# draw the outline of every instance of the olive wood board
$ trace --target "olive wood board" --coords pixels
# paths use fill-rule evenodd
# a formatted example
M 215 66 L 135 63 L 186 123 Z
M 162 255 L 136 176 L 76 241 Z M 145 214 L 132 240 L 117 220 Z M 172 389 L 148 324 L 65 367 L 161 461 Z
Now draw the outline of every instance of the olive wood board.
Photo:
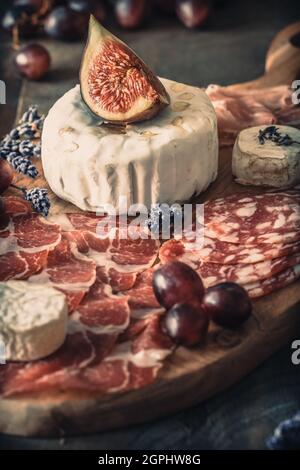
M 166 361 L 155 382 L 141 390 L 111 394 L 74 392 L 32 394 L 18 398 L 0 399 L 0 432 L 25 436 L 61 436 L 97 432 L 130 425 L 156 419 L 192 406 L 223 390 L 238 381 L 292 339 L 300 324 L 300 281 L 279 291 L 254 302 L 254 314 L 239 330 L 228 330 L 211 325 L 206 343 L 200 347 L 189 349 L 180 347 Z M 292 80 L 299 77 L 300 65 L 300 51 L 298 47 L 300 27 L 299 21 L 281 31 L 271 44 L 266 60 L 266 73 L 261 77 L 250 82 L 235 85 L 231 87 L 242 89 L 282 84 L 291 84 Z M 225 148 L 220 150 L 220 162 L 219 175 L 216 181 L 197 201 L 202 201 L 235 192 L 249 191 L 249 188 L 242 187 L 233 182 L 231 171 L 231 148 Z M 44 91 L 37 97 L 35 87 L 28 82 L 24 82 L 17 118 L 32 101 L 47 109 L 50 102 L 58 98 L 54 89 Z M 74 206 L 60 200 L 51 193 L 52 212 L 79 211 Z M 31 185 L 38 186 L 48 186 L 42 175 Z M 20 185 L 29 183 L 27 178 L 18 177 L 15 182 Z M 73 83 L 67 76 L 63 85 L 66 91 Z M 291 36 L 297 40 L 290 41 Z

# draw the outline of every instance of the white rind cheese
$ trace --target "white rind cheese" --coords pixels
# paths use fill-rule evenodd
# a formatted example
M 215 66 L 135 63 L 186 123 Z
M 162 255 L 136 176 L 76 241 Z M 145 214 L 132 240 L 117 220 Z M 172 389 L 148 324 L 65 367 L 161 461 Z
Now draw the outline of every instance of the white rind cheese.
M 288 146 L 278 145 L 270 140 L 266 140 L 263 145 L 259 142 L 258 137 L 259 131 L 265 129 L 266 126 L 249 128 L 241 131 L 237 138 L 233 149 L 232 170 L 237 182 L 244 185 L 268 186 L 272 187 L 281 188 L 292 186 L 300 183 L 300 131 L 292 127 L 280 125 L 276 127 L 281 135 L 288 134 L 292 140 L 298 142 Z
M 203 192 L 217 176 L 218 162 L 218 150 L 217 121 L 214 109 L 208 97 L 201 89 L 166 80 L 161 80 L 171 97 L 171 105 L 152 120 L 129 125 L 121 131 L 115 126 L 105 126 L 90 112 L 82 100 L 79 85 L 67 92 L 51 109 L 44 123 L 42 139 L 42 160 L 45 177 L 55 194 L 84 210 L 95 211 L 100 210 L 106 203 L 118 208 L 120 197 L 125 197 L 128 205 L 140 203 L 146 205 L 148 209 L 151 204 L 181 202 L 189 200 L 192 196 Z
M 65 339 L 67 331 L 67 321 L 68 317 L 66 300 L 64 295 L 53 288 L 36 285 L 21 281 L 9 281 L 5 283 L 0 283 L 0 342 L 5 348 L 5 359 L 8 361 L 29 361 L 39 359 L 47 356 L 56 351 L 63 343 Z

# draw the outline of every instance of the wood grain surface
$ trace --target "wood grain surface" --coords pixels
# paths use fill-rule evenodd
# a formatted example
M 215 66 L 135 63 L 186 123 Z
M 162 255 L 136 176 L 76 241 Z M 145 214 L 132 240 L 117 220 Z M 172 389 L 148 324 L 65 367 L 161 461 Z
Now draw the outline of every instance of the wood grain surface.
M 245 375 L 291 339 L 295 331 L 300 325 L 300 317 L 298 313 L 300 302 L 300 283 L 298 282 L 286 288 L 255 302 L 253 316 L 243 327 L 236 331 L 231 331 L 213 326 L 210 330 L 206 344 L 198 348 L 191 349 L 179 348 L 166 362 L 156 382 L 146 388 L 128 393 L 121 393 L 109 395 L 69 393 L 34 395 L 21 398 L 0 400 L 0 432 L 28 436 L 48 436 L 85 433 L 111 429 L 158 418 L 190 406 L 228 387 Z M 59 88 L 55 82 L 46 87 L 35 87 L 34 83 L 24 82 L 18 109 L 19 117 L 28 105 L 36 102 L 45 113 L 59 96 L 75 83 L 64 62 L 62 52 L 68 55 L 68 50 L 55 45 L 52 51 L 62 77 Z M 231 149 L 221 150 L 219 175 L 217 181 L 198 199 L 202 201 L 233 192 L 247 190 L 233 182 L 231 172 Z M 274 69 L 270 64 L 265 76 L 249 83 L 236 85 L 245 88 L 255 86 L 262 87 L 273 84 L 278 84 L 278 69 L 274 60 Z M 294 53 L 285 62 L 287 84 L 298 75 Z M 78 210 L 52 196 L 54 211 Z M 73 61 L 79 61 L 82 47 L 71 45 Z M 46 186 L 42 176 L 32 184 Z M 18 177 L 18 183 L 28 185 L 28 181 Z M 272 55 L 272 50 L 267 57 L 270 62 Z

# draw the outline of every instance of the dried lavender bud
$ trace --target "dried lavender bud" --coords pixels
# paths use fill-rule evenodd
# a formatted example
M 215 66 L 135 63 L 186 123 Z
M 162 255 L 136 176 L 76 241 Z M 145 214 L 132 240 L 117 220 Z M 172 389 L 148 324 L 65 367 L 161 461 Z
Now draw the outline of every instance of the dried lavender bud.
M 265 141 L 269 140 L 279 146 L 281 145 L 284 146 L 289 146 L 295 143 L 300 143 L 298 142 L 293 140 L 288 134 L 283 134 L 285 135 L 280 134 L 279 129 L 275 126 L 269 126 L 264 129 L 265 130 L 260 130 L 258 136 L 259 143 L 264 146 Z
M 164 222 L 170 222 L 171 226 L 174 222 L 174 218 L 180 216 L 178 217 L 182 217 L 182 210 L 179 206 L 178 208 L 174 207 L 169 207 L 168 205 L 162 204 L 160 205 L 158 204 L 152 207 L 147 222 L 147 226 L 154 232 L 158 233 L 160 230 Z
M 49 210 L 51 205 L 48 196 L 47 190 L 43 188 L 33 188 L 35 189 L 28 190 L 24 189 L 23 191 L 25 199 L 29 202 L 30 202 L 34 210 L 46 216 L 49 214 Z
M 28 176 L 32 178 L 35 178 L 38 174 L 38 172 L 34 165 L 31 164 L 30 160 L 24 157 L 19 155 L 15 152 L 11 152 L 7 158 L 7 161 L 12 165 L 13 169 Z
M 9 135 L 10 138 L 14 140 L 17 139 L 19 139 L 20 135 L 19 137 L 19 131 L 16 127 L 14 130 L 13 128 Z

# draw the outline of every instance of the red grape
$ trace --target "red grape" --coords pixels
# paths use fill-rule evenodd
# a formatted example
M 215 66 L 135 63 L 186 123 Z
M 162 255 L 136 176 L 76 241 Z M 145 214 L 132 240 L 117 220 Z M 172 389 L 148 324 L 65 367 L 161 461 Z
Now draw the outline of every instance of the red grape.
M 104 6 L 102 2 L 98 0 L 69 0 L 68 5 L 70 9 L 80 13 L 88 15 L 91 14 L 100 22 L 104 22 L 106 16 Z
M 12 182 L 14 173 L 13 172 L 12 168 L 7 161 L 1 158 L 0 159 L 0 194 L 1 194 L 8 189 L 8 188 Z
M 194 304 L 201 303 L 204 293 L 204 289 L 202 281 L 198 274 L 189 266 L 181 262 L 176 261 L 165 264 L 154 272 L 153 277 L 153 287 L 156 298 L 161 305 L 167 309 L 171 308 L 174 304 L 183 302 Z
M 147 4 L 147 0 L 117 0 L 115 7 L 115 13 L 118 23 L 124 28 L 133 29 L 141 25 L 146 16 Z
M 206 20 L 209 15 L 210 11 L 210 2 L 206 0 L 176 0 L 176 12 L 178 17 L 186 27 L 191 28 L 195 28 L 203 24 Z
M 174 305 L 166 314 L 162 319 L 162 329 L 177 343 L 186 346 L 192 346 L 200 343 L 205 339 L 208 329 L 209 322 L 208 317 L 204 310 L 199 306 L 191 305 L 184 303 L 180 303 Z
M 88 25 L 88 15 L 79 12 L 65 6 L 60 6 L 53 9 L 52 11 L 47 17 L 45 21 L 45 32 L 51 37 L 56 39 L 60 39 L 68 41 L 74 41 L 79 39 L 83 37 L 87 31 Z
M 243 287 L 235 283 L 229 282 L 225 282 L 209 288 L 205 294 L 202 303 L 203 307 L 211 319 L 216 323 L 223 327 L 234 328 L 239 326 L 248 319 L 252 311 L 252 304 L 247 292 Z
M 38 80 L 42 78 L 48 71 L 50 67 L 51 61 L 50 55 L 47 49 L 43 46 L 39 44 L 29 44 L 20 49 L 17 54 L 15 58 L 15 64 L 19 72 L 23 75 L 30 80 Z

